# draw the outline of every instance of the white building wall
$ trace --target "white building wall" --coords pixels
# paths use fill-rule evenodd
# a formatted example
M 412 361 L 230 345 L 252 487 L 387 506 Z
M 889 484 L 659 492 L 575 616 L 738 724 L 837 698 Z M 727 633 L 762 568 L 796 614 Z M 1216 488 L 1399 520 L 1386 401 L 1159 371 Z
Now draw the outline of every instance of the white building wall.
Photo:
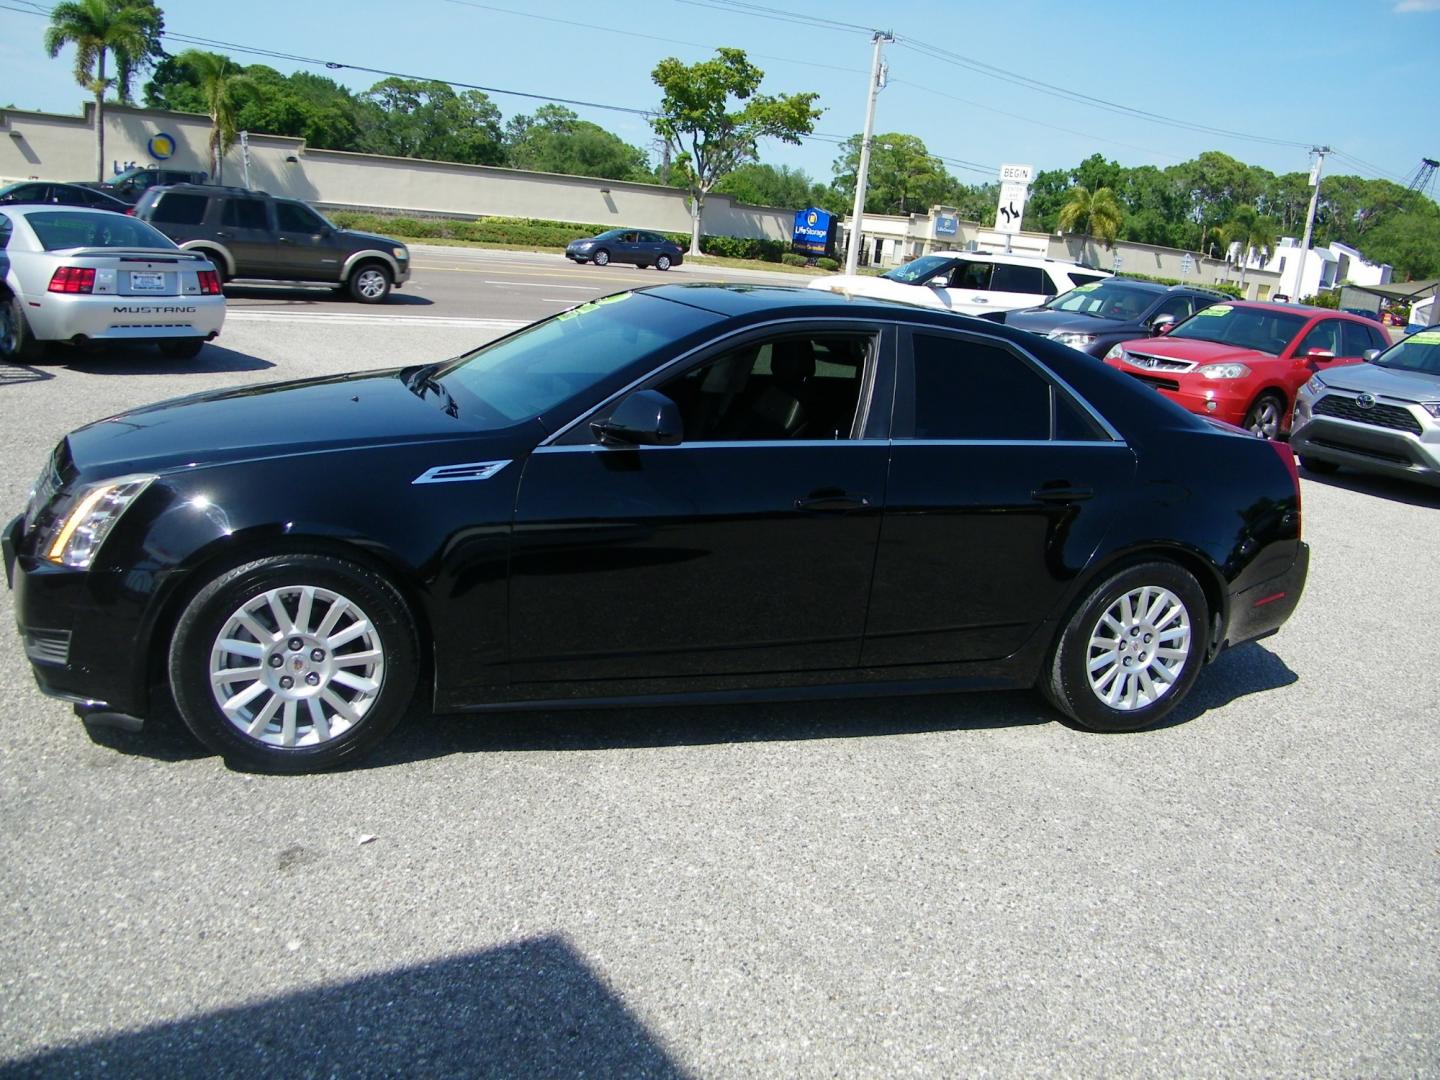
M 250 187 L 319 204 L 435 215 L 526 217 L 689 233 L 691 225 L 686 193 L 677 189 L 646 184 L 306 148 L 304 140 L 252 133 L 249 137 Z M 81 117 L 0 109 L 0 182 L 29 178 L 63 181 L 96 179 L 93 103 Z M 131 165 L 158 164 L 190 171 L 208 171 L 209 118 L 193 114 L 110 106 L 105 111 L 107 176 Z M 795 210 L 750 206 L 713 193 L 705 201 L 703 225 L 707 234 L 790 240 Z M 245 170 L 238 142 L 224 159 L 223 182 L 243 186 Z M 177 152 L 163 163 L 151 159 L 146 144 L 160 131 L 173 137 Z

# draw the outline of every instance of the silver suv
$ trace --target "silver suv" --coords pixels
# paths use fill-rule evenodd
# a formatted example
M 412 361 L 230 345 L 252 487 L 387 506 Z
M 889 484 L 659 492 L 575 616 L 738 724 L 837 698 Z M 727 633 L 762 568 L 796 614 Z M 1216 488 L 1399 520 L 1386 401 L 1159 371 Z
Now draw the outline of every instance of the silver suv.
M 1332 472 L 1341 466 L 1440 485 L 1440 330 L 1427 330 L 1413 335 L 1363 363 L 1328 369 L 1312 377 L 1298 394 L 1290 442 L 1304 467 L 1315 474 Z

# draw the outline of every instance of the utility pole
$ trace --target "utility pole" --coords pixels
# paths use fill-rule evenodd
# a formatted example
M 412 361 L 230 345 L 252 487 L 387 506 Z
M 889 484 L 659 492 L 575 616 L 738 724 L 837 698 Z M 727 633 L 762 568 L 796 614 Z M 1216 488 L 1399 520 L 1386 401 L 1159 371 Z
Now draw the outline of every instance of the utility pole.
M 882 64 L 882 54 L 883 44 L 895 40 L 892 33 L 885 31 L 876 31 L 873 38 L 874 52 L 867 96 L 866 116 L 856 179 L 856 193 L 846 259 L 846 274 L 856 274 L 860 246 L 863 241 L 863 211 L 866 195 L 875 106 L 878 93 L 885 83 L 885 70 Z
M 1319 156 L 1311 173 L 1312 196 L 1309 205 L 1304 233 L 1298 259 L 1295 287 L 1291 300 L 1298 303 L 1301 298 L 1300 294 L 1303 288 L 1303 274 L 1312 239 L 1314 222 L 1318 204 L 1325 155 L 1333 151 L 1327 146 L 1322 147 L 1312 147 L 1311 153 Z

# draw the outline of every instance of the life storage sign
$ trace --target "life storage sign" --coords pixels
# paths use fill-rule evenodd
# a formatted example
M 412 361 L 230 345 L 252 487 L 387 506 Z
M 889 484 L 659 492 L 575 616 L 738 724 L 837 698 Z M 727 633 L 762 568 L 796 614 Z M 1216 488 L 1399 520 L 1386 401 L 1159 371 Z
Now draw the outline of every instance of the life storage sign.
M 813 207 L 795 213 L 792 237 L 792 252 L 815 256 L 824 256 L 834 254 L 836 223 L 835 214 Z

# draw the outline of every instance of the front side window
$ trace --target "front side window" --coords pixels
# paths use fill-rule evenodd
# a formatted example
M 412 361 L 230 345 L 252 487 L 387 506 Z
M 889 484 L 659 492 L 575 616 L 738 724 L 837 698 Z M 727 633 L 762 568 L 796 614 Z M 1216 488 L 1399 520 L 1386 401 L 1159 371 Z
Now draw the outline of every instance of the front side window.
M 40 212 L 27 215 L 27 220 L 45 251 L 85 247 L 132 248 L 160 248 L 174 250 L 176 245 L 162 234 L 142 221 L 113 212 L 87 210 L 71 212 Z
M 739 347 L 707 361 L 655 388 L 677 403 L 684 419 L 684 442 L 780 440 L 834 440 L 852 437 L 872 341 L 868 334 L 815 333 L 784 336 Z
M 282 231 L 309 233 L 314 234 L 322 231 L 324 224 L 320 217 L 307 207 L 297 203 L 276 201 L 277 228 Z
M 226 199 L 222 213 L 222 224 L 231 227 L 263 230 L 268 228 L 268 217 L 264 203 L 258 199 L 240 198 L 241 199 Z
M 912 338 L 914 385 L 914 439 L 985 441 L 1046 441 L 1056 439 L 1092 441 L 1105 438 L 1086 414 L 1033 367 L 1007 349 L 958 337 L 917 333 Z
M 1279 356 L 1303 328 L 1307 321 L 1305 316 L 1297 313 L 1225 304 L 1216 304 L 1201 310 L 1170 333 L 1170 339 L 1210 341 Z
M 954 260 L 950 257 L 927 255 L 908 262 L 879 276 L 886 279 L 905 284 L 924 285 L 937 276 L 948 273 Z

